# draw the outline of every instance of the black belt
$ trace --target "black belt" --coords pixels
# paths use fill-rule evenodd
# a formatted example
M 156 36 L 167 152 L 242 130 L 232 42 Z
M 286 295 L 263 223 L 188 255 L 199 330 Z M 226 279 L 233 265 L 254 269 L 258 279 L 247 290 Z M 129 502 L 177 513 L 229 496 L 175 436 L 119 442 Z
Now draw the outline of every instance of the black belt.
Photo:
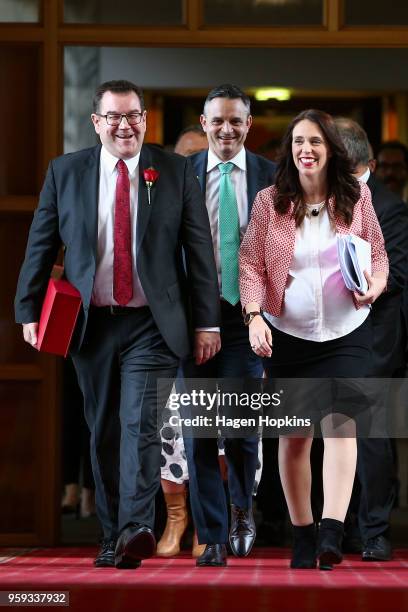
M 121 316 L 133 314 L 137 312 L 140 312 L 143 308 L 147 308 L 147 306 L 136 307 L 132 307 L 111 305 L 112 306 L 105 306 L 101 307 L 93 306 L 90 307 L 92 312 L 111 315 L 116 316 Z

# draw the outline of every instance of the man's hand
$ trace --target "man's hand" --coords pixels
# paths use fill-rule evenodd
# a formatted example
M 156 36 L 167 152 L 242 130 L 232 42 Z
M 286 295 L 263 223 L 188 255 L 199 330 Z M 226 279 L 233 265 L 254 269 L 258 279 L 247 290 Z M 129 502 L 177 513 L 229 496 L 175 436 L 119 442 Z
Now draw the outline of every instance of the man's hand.
M 37 348 L 38 326 L 38 322 L 35 322 L 31 323 L 23 324 L 23 332 L 24 340 L 28 343 L 35 348 Z
M 221 347 L 221 341 L 219 332 L 195 331 L 194 349 L 195 365 L 200 365 L 212 358 L 218 353 Z

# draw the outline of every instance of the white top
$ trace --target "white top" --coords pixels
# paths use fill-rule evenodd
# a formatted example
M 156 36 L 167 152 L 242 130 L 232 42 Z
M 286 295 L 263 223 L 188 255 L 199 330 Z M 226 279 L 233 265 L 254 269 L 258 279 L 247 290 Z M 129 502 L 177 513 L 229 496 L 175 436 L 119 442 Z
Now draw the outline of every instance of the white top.
M 358 176 L 358 180 L 364 183 L 368 183 L 367 182 L 369 178 L 371 173 L 368 167 L 365 172 L 359 177 Z
M 317 216 L 306 216 L 296 231 L 295 249 L 288 276 L 282 313 L 280 317 L 275 317 L 267 313 L 264 314 L 274 327 L 293 336 L 312 341 L 321 342 L 341 337 L 351 332 L 362 324 L 370 312 L 368 304 L 356 310 L 351 293 L 346 287 L 340 269 L 337 255 L 336 232 L 332 225 L 325 205 Z M 317 208 L 311 204 L 310 209 Z
M 98 207 L 98 235 L 96 272 L 92 294 L 91 303 L 96 306 L 118 305 L 113 296 L 113 267 L 114 247 L 113 243 L 114 227 L 114 215 L 116 184 L 118 172 L 116 166 L 119 159 L 112 155 L 102 145 L 100 160 L 99 194 Z M 123 160 L 126 164 L 129 172 L 130 186 L 130 203 L 133 277 L 133 296 L 127 306 L 136 307 L 147 305 L 147 300 L 141 286 L 136 267 L 136 234 L 137 212 L 139 177 L 138 169 L 140 153 L 131 159 Z
M 206 205 L 209 217 L 213 243 L 214 252 L 218 275 L 219 284 L 221 288 L 221 262 L 219 232 L 219 188 L 221 175 L 218 166 L 221 163 L 227 163 L 220 159 L 209 149 L 208 156 L 206 183 Z M 240 240 L 241 242 L 248 225 L 248 204 L 246 170 L 246 156 L 245 149 L 243 146 L 238 154 L 227 162 L 235 164 L 230 175 L 235 192 L 237 203 L 240 227 Z

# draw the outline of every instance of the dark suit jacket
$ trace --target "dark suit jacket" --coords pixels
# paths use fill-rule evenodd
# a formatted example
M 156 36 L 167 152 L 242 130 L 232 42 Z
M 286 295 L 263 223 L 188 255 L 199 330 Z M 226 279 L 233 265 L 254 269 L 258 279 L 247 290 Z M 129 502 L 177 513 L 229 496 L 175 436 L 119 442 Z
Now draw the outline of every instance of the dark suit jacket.
M 408 250 L 408 210 L 405 204 L 391 191 L 371 174 L 367 183 L 371 192 L 373 205 L 377 215 L 383 234 L 390 267 L 386 293 L 380 296 L 373 305 L 372 311 L 374 348 L 372 376 L 390 376 L 400 364 L 402 356 L 402 334 L 400 310 L 402 293 L 407 278 Z
M 145 145 L 141 149 L 137 218 L 137 268 L 141 283 L 156 323 L 169 348 L 180 357 L 189 353 L 190 346 L 185 304 L 191 298 L 194 327 L 211 327 L 219 325 L 219 292 L 208 217 L 198 182 L 187 159 L 178 155 L 167 153 L 156 147 Z M 65 277 L 82 293 L 83 313 L 78 325 L 75 349 L 79 347 L 84 336 L 92 292 L 97 260 L 97 223 L 100 155 L 101 145 L 59 157 L 50 163 L 30 232 L 26 254 L 19 279 L 15 301 L 16 321 L 22 323 L 38 321 L 49 276 L 62 242 L 65 248 Z M 148 203 L 147 190 L 141 171 L 151 166 L 160 173 L 151 191 L 151 204 Z M 187 277 L 183 267 L 182 248 L 184 248 L 187 267 Z
M 403 363 L 405 371 L 408 365 L 408 279 L 401 298 L 402 320 L 403 334 L 405 338 L 404 343 L 404 348 L 405 354 L 404 363 Z
M 248 219 L 251 212 L 253 202 L 257 193 L 261 190 L 273 184 L 276 168 L 276 164 L 263 157 L 246 150 L 247 176 L 248 212 Z M 203 151 L 190 156 L 196 175 L 199 180 L 204 196 L 206 192 L 206 177 L 207 171 L 208 151 Z

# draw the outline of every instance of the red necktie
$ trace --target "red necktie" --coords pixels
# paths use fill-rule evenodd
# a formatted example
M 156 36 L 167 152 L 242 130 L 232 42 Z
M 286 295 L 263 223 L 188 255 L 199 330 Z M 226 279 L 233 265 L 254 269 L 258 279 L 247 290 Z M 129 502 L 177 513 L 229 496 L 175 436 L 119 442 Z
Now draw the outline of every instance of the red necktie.
M 124 306 L 132 299 L 133 293 L 131 234 L 130 203 L 130 184 L 127 166 L 123 160 L 119 160 L 117 164 L 118 175 L 116 185 L 114 220 L 114 258 L 113 281 L 113 296 L 115 300 L 119 305 Z

